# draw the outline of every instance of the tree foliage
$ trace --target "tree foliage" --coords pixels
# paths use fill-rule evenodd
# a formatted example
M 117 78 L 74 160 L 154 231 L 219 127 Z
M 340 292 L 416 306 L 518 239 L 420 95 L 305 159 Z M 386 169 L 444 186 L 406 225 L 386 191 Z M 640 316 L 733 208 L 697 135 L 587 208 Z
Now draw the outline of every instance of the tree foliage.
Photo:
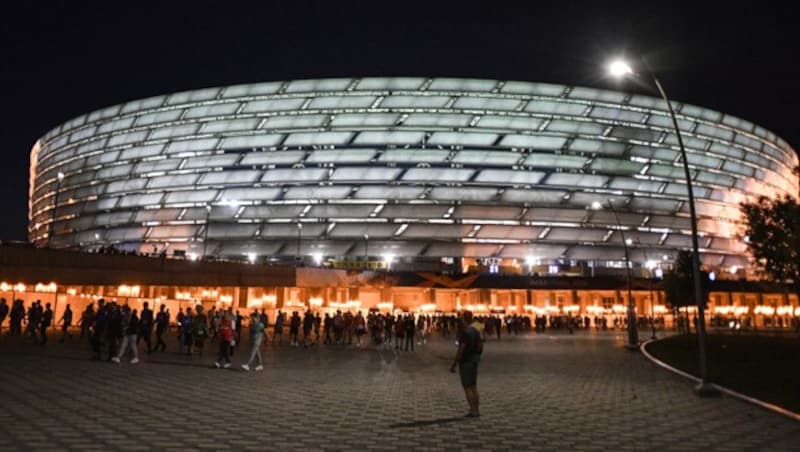
M 691 252 L 687 251 L 679 251 L 673 270 L 665 275 L 663 285 L 667 302 L 672 307 L 680 307 L 697 305 L 694 295 L 693 272 L 693 256 Z M 701 295 L 704 305 L 708 297 L 709 288 L 708 275 L 706 272 L 700 272 L 701 288 Z
M 800 205 L 796 199 L 787 196 L 780 199 L 770 199 L 763 196 L 753 203 L 743 203 L 741 207 L 746 225 L 746 240 L 749 250 L 763 270 L 776 280 L 781 282 L 794 281 L 795 289 L 800 295 Z M 800 174 L 800 168 L 795 170 Z

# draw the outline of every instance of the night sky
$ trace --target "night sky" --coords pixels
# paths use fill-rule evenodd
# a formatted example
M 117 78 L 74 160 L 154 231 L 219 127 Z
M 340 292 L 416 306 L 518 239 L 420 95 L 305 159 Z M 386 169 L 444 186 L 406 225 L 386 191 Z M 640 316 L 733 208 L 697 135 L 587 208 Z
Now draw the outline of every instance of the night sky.
M 612 55 L 647 55 L 672 98 L 735 114 L 772 130 L 800 149 L 800 128 L 796 125 L 800 104 L 800 44 L 794 8 L 756 1 L 739 10 L 734 2 L 609 2 L 532 2 L 418 2 L 391 0 L 365 2 L 260 2 L 261 6 L 223 2 L 211 4 L 166 2 L 127 2 L 131 7 L 120 7 L 118 2 L 90 5 L 84 3 L 4 2 L 0 9 L 2 101 L 0 187 L 4 210 L 0 228 L 0 240 L 26 240 L 29 149 L 37 138 L 56 125 L 85 112 L 137 98 L 203 87 L 262 81 L 336 76 L 397 75 L 471 77 L 549 82 L 631 90 L 603 77 L 603 66 Z

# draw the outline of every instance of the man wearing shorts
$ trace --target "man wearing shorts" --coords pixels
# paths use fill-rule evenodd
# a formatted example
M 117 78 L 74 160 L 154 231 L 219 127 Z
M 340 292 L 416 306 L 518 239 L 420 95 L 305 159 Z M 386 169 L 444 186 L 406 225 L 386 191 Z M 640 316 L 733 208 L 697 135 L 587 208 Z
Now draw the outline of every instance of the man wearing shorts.
M 459 346 L 457 354 L 449 371 L 454 372 L 458 366 L 461 381 L 470 410 L 466 417 L 475 418 L 479 417 L 479 395 L 477 389 L 477 372 L 483 345 L 481 333 L 472 325 L 473 317 L 471 311 L 465 311 L 463 316 L 464 318 L 464 325 L 460 332 L 458 340 Z

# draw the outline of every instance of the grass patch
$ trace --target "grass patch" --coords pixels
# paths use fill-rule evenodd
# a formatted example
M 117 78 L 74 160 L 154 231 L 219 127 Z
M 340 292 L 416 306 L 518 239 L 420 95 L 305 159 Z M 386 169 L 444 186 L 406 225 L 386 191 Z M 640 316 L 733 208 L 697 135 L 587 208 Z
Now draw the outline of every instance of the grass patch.
M 708 369 L 709 377 L 711 381 L 746 395 L 763 400 L 796 412 L 800 412 L 800 337 L 779 337 L 760 335 L 709 335 L 707 343 Z M 649 345 L 647 349 L 653 356 L 677 368 L 699 377 L 698 350 L 695 335 L 681 335 L 667 338 Z

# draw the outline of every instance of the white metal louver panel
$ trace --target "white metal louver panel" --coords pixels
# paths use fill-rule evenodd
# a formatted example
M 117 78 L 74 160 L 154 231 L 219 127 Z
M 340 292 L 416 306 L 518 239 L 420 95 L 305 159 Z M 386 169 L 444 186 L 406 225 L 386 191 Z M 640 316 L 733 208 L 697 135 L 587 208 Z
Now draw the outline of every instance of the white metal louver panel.
M 413 239 L 417 238 L 458 239 L 465 237 L 473 228 L 472 226 L 460 225 L 419 224 L 411 224 L 402 234 L 403 239 Z
M 309 163 L 366 163 L 373 159 L 377 151 L 373 149 L 335 149 L 333 150 L 317 150 L 310 153 L 306 160 Z
M 546 173 L 541 172 L 531 171 L 498 170 L 482 170 L 475 178 L 475 182 L 488 184 L 509 185 L 534 185 L 539 183 Z
M 429 198 L 434 200 L 451 201 L 461 201 L 465 202 L 476 201 L 492 201 L 497 195 L 497 189 L 485 187 L 435 187 L 430 191 Z
M 396 179 L 402 170 L 398 168 L 391 168 L 369 167 L 362 168 L 358 167 L 352 167 L 348 168 L 342 168 L 336 169 L 330 177 L 330 181 L 368 182 L 372 183 L 381 181 L 388 182 Z
M 521 208 L 517 207 L 493 206 L 478 206 L 462 205 L 455 209 L 452 215 L 453 218 L 464 219 L 489 220 L 507 220 L 511 221 L 516 219 L 520 216 Z
M 326 186 L 322 187 L 308 186 L 303 186 L 299 187 L 292 187 L 288 189 L 284 195 L 284 199 L 301 199 L 305 200 L 328 199 L 341 199 L 346 197 L 351 191 L 353 187 L 347 186 Z
M 298 133 L 293 133 L 287 136 L 283 144 L 287 146 L 304 146 L 327 145 L 342 145 L 346 144 L 350 141 L 354 134 L 353 132 L 302 132 Z
M 259 119 L 255 118 L 248 118 L 244 119 L 219 120 L 207 122 L 203 124 L 202 133 L 227 134 L 232 132 L 251 131 L 255 129 L 259 123 Z
M 388 149 L 381 154 L 379 161 L 384 162 L 411 163 L 439 163 L 444 161 L 448 157 L 450 152 L 445 150 L 429 149 Z
M 329 115 L 321 114 L 315 114 L 313 115 L 272 116 L 264 120 L 263 129 L 279 129 L 283 130 L 294 129 L 308 129 L 321 127 L 325 124 L 329 117 Z
M 517 163 L 524 156 L 521 153 L 502 151 L 474 150 L 460 150 L 452 159 L 452 163 L 467 164 L 471 165 L 480 164 L 499 166 L 511 166 Z
M 378 250 L 378 245 L 373 241 L 376 239 L 391 239 L 399 226 L 392 224 L 364 224 L 342 223 L 337 223 L 335 227 L 327 235 L 333 238 L 348 238 L 363 241 L 366 234 L 369 238 L 369 250 Z
M 249 206 L 245 207 L 240 218 L 263 219 L 291 219 L 298 218 L 300 213 L 305 209 L 305 205 L 261 205 L 257 206 Z
M 305 218 L 318 218 L 322 219 L 331 218 L 348 218 L 352 219 L 365 218 L 375 209 L 376 205 L 345 205 L 329 204 L 327 205 L 314 205 L 305 216 Z
M 185 158 L 184 162 L 183 169 L 195 169 L 199 168 L 208 169 L 218 167 L 225 167 L 234 165 L 240 158 L 240 155 L 236 154 L 220 154 L 218 155 Z
M 402 205 L 386 205 L 380 212 L 379 216 L 383 218 L 395 218 L 418 219 L 431 219 L 429 218 L 443 219 L 450 207 L 445 205 Z
M 477 238 L 485 240 L 534 240 L 539 236 L 543 229 L 542 227 L 520 226 L 483 225 L 476 235 Z
M 253 152 L 245 154 L 242 158 L 241 163 L 243 165 L 290 165 L 298 162 L 305 156 L 306 152 L 304 151 L 298 151 L 282 150 L 280 151 L 271 151 Z
M 302 168 L 298 169 L 274 169 L 266 171 L 260 181 L 267 183 L 304 183 L 320 181 L 327 178 L 328 170 L 320 168 Z

